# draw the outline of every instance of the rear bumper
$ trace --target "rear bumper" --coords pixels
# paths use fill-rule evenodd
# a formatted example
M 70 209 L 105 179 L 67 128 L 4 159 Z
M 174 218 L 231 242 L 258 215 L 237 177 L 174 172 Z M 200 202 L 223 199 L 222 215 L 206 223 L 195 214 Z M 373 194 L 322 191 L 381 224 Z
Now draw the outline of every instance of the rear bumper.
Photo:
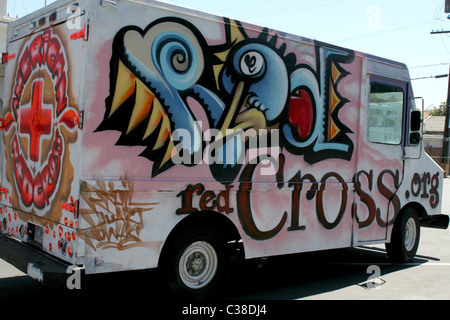
M 0 258 L 14 266 L 21 271 L 27 274 L 34 279 L 48 285 L 57 285 L 64 284 L 70 275 L 71 271 L 68 271 L 70 264 L 65 263 L 24 244 L 19 241 L 12 239 L 5 235 L 0 233 Z
M 425 217 L 427 218 L 422 218 L 420 219 L 421 227 L 435 228 L 438 229 L 447 229 L 449 225 L 449 216 L 447 215 L 434 215 L 430 216 Z

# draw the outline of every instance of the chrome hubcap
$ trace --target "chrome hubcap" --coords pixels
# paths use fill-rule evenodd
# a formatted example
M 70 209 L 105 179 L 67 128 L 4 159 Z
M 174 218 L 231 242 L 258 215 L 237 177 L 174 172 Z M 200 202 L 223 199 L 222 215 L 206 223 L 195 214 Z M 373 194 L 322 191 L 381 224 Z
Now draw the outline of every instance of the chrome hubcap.
M 216 252 L 213 246 L 207 242 L 200 241 L 192 243 L 183 253 L 180 259 L 179 266 L 179 273 L 181 279 L 186 286 L 192 289 L 199 289 L 208 285 L 213 279 L 216 273 L 218 265 L 218 260 Z
M 404 241 L 405 249 L 410 252 L 413 248 L 415 244 L 417 235 L 416 232 L 416 223 L 414 219 L 413 218 L 409 218 L 406 224 L 405 229 L 405 234 Z

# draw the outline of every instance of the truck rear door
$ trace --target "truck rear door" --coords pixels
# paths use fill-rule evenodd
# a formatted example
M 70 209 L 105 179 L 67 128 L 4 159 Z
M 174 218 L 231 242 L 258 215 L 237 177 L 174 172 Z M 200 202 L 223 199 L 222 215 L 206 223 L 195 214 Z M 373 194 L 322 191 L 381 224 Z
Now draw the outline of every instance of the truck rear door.
M 62 7 L 56 3 L 17 23 L 11 23 L 8 35 L 8 53 L 9 59 L 6 70 L 2 141 L 3 154 L 1 184 L 3 195 L 1 201 L 1 218 L 3 232 L 68 261 L 75 261 L 78 223 L 77 205 L 79 196 L 79 173 L 82 114 L 81 92 L 84 49 L 86 35 L 85 30 L 84 12 L 78 3 L 67 5 L 67 1 Z

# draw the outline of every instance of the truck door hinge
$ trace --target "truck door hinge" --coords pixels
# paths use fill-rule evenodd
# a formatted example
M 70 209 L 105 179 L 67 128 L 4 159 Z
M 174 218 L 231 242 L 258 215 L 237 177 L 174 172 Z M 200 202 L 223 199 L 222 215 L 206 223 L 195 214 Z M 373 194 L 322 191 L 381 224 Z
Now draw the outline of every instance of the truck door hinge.
M 15 58 L 15 54 L 14 53 L 9 55 L 7 52 L 3 52 L 5 53 L 2 53 L 2 59 L 1 63 L 3 64 L 7 64 L 9 60 L 11 60 Z
M 79 114 L 74 120 L 75 125 L 77 125 L 79 129 L 83 129 L 84 112 L 84 110 L 81 110 L 79 113 Z
M 86 22 L 82 29 L 78 31 L 71 34 L 70 36 L 70 40 L 73 40 L 82 39 L 85 41 L 89 40 L 88 39 L 89 24 L 87 23 Z
M 73 198 L 71 199 L 72 203 L 68 203 L 64 202 L 62 203 L 61 208 L 74 214 L 74 217 L 78 218 L 79 200 L 74 201 Z

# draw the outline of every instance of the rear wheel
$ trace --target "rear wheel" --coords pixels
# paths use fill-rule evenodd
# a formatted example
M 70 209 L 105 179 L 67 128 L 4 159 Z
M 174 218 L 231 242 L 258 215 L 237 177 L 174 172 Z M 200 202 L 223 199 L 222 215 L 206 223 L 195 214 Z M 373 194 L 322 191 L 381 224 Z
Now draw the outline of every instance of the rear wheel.
M 162 267 L 170 288 L 173 293 L 178 296 L 201 299 L 213 296 L 218 294 L 224 285 L 229 273 L 229 261 L 230 261 L 225 238 L 219 230 L 206 226 L 196 226 L 195 228 L 191 228 L 173 238 L 169 244 L 163 260 Z
M 414 257 L 418 249 L 420 237 L 420 227 L 418 215 L 416 211 L 410 208 L 405 210 L 401 217 L 398 218 L 395 224 L 392 232 L 391 243 L 386 243 L 386 249 L 389 259 L 395 262 L 405 263 L 411 261 Z

